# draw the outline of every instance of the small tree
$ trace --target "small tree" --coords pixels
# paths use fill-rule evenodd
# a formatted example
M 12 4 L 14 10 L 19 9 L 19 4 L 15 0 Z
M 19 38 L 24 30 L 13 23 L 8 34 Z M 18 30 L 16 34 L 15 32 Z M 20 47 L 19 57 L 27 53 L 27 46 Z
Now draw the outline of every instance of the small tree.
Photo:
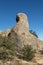
M 33 50 L 31 46 L 29 45 L 24 45 L 23 50 L 22 48 L 22 53 L 24 57 L 25 60 L 29 61 L 33 59 L 35 55 Z
M 37 33 L 31 30 L 29 30 L 30 33 L 34 35 L 38 38 L 38 35 L 36 34 Z

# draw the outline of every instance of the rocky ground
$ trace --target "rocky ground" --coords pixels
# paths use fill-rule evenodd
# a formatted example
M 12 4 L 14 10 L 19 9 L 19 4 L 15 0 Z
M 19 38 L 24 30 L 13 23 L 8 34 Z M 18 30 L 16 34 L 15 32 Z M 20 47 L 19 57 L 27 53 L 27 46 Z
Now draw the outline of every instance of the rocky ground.
M 26 61 L 22 59 L 20 59 L 17 57 L 16 57 L 12 60 L 7 61 L 7 60 L 2 61 L 1 59 L 0 61 L 0 65 L 43 65 L 43 55 L 39 54 L 36 54 L 36 57 L 31 61 Z

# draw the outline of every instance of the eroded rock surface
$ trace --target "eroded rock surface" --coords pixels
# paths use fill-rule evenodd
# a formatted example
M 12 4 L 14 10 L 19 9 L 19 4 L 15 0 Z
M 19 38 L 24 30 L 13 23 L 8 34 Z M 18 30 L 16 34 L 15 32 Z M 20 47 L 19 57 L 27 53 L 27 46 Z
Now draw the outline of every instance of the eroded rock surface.
M 27 15 L 23 13 L 18 13 L 16 17 L 16 22 L 17 22 L 15 26 L 10 30 L 7 30 L 3 32 L 0 32 L 0 34 L 3 34 L 1 35 L 5 37 L 6 36 L 7 37 L 8 36 L 13 39 L 16 44 L 18 48 L 18 50 L 21 50 L 24 45 L 28 45 L 27 44 L 32 46 L 34 50 L 38 51 L 42 50 L 43 46 L 43 41 L 40 40 L 35 36 L 29 32 L 29 28 L 28 19 Z M 15 58 L 11 61 L 3 61 L 3 63 L 1 59 L 0 61 L 0 65 L 43 65 L 43 55 L 39 54 L 41 53 L 37 53 L 36 52 L 35 57 L 33 61 L 28 61 L 30 62 L 25 61 L 22 59 L 16 58 L 18 57 Z
M 11 30 L 9 29 L 5 30 L 4 33 L 3 31 L 1 35 L 4 37 L 7 37 Z
M 23 13 L 18 13 L 16 17 L 16 23 L 17 21 L 16 25 L 12 28 L 10 35 L 9 33 L 10 38 L 11 36 L 13 40 L 14 38 L 14 40 L 20 50 L 23 46 L 29 44 L 27 45 L 32 45 L 33 49 L 37 50 L 37 52 L 40 48 L 40 51 L 43 47 L 43 42 L 41 41 L 36 37 L 29 32 L 29 28 L 28 19 L 27 15 Z

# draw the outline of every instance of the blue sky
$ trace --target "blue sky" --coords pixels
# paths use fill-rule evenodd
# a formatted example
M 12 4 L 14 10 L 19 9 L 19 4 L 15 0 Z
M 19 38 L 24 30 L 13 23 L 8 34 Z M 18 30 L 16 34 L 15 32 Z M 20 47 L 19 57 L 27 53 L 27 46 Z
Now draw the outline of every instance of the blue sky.
M 16 23 L 16 19 L 14 18 L 16 18 L 16 14 L 20 12 L 23 12 L 27 14 L 30 26 L 29 25 L 30 29 L 31 29 L 36 32 L 41 40 L 43 40 L 43 0 L 0 0 L 0 30 L 4 31 L 5 30 L 9 28 L 11 29 L 15 24 Z

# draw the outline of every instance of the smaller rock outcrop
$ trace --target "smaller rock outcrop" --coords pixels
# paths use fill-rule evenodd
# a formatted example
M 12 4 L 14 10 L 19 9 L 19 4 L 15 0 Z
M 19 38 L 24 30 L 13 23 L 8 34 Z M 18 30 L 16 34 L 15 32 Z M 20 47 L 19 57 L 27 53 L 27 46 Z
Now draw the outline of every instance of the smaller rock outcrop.
M 18 13 L 16 17 L 16 22 L 17 22 L 15 26 L 11 29 L 11 31 L 9 35 L 13 40 L 14 38 L 14 41 L 16 44 L 19 50 L 25 45 L 31 45 L 32 46 L 34 50 L 39 51 L 40 48 L 40 51 L 43 47 L 43 42 L 41 41 L 34 35 L 29 32 L 29 23 L 28 25 L 29 21 L 28 23 L 28 18 L 26 14 L 22 13 Z
M 11 30 L 9 29 L 5 30 L 4 33 L 3 31 L 1 35 L 4 37 L 7 37 Z

